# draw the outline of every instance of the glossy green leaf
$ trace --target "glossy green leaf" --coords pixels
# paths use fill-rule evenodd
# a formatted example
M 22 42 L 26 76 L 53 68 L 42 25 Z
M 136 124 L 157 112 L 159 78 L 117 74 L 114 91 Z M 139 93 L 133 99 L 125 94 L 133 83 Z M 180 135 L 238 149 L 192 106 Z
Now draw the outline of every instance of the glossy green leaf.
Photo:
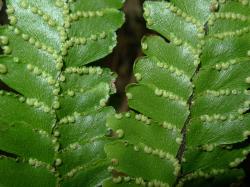
M 162 1 L 145 1 L 144 6 L 144 15 L 148 28 L 156 31 L 159 35 L 143 37 L 142 48 L 145 56 L 137 60 L 134 69 L 134 73 L 137 83 L 129 85 L 127 89 L 128 106 L 136 112 L 135 117 L 136 121 L 126 118 L 128 114 L 116 114 L 117 120 L 109 120 L 107 126 L 112 129 L 111 137 L 116 141 L 106 146 L 106 151 L 111 161 L 115 159 L 117 165 L 111 164 L 111 170 L 113 178 L 105 182 L 105 186 L 172 186 L 228 186 L 241 178 L 244 174 L 241 169 L 234 169 L 243 162 L 249 152 L 249 146 L 242 144 L 250 134 L 249 110 L 250 106 L 249 90 L 250 86 L 250 42 L 249 25 L 250 1 L 234 1 L 192 0 L 184 1 L 178 0 Z M 143 158 L 143 153 L 148 152 L 148 146 L 145 150 L 137 149 L 136 153 L 132 150 L 133 146 L 150 144 L 150 146 L 165 150 L 165 145 L 167 152 L 173 147 L 168 144 L 175 138 L 179 144 L 177 148 L 171 152 L 181 169 L 177 174 L 178 178 L 169 174 L 174 169 L 168 165 L 160 164 L 149 153 L 148 158 Z M 173 134 L 164 135 L 165 129 L 158 129 L 163 131 L 155 133 L 155 126 L 178 130 L 178 135 Z M 161 170 L 165 175 L 161 175 L 155 167 Z M 148 124 L 139 127 L 139 122 Z M 158 140 L 163 139 L 168 142 L 162 142 Z
M 116 44 L 116 31 L 124 22 L 124 15 L 119 9 L 123 6 L 123 1 L 108 0 L 96 2 L 83 0 L 78 1 L 50 0 L 43 1 L 35 0 L 7 0 L 7 11 L 10 24 L 0 27 L 0 46 L 4 53 L 0 57 L 0 80 L 9 87 L 10 91 L 0 90 L 0 152 L 6 156 L 0 156 L 0 186 L 7 187 L 72 186 L 98 186 L 111 177 L 107 170 L 109 162 L 104 151 L 104 145 L 110 141 L 106 137 L 106 122 L 107 116 L 114 113 L 113 108 L 106 107 L 110 94 L 115 93 L 114 82 L 114 75 L 109 70 L 98 67 L 83 66 L 100 59 L 111 53 Z

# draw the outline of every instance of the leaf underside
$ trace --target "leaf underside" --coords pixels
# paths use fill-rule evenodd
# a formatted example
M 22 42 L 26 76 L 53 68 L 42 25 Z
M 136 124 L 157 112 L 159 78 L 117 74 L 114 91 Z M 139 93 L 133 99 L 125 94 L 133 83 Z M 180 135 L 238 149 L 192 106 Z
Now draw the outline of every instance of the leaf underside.
M 106 106 L 110 94 L 115 93 L 114 82 L 115 77 L 109 70 L 90 66 L 89 64 L 111 53 L 116 43 L 116 30 L 123 24 L 124 16 L 119 10 L 123 4 L 123 0 L 48 0 L 44 1 L 38 0 L 7 0 L 7 11 L 10 24 L 0 27 L 0 45 L 3 50 L 4 54 L 0 56 L 0 80 L 15 92 L 0 90 L 0 150 L 7 154 L 0 156 L 0 187 L 55 186 L 97 186 L 109 177 L 107 170 L 108 161 L 104 152 L 104 146 L 109 140 L 105 139 L 106 128 L 105 124 L 107 115 L 114 113 L 113 109 Z
M 238 144 L 244 142 L 250 134 L 250 116 L 248 111 L 250 104 L 250 68 L 249 64 L 250 58 L 250 1 L 241 0 L 227 0 L 223 1 L 201 0 L 173 0 L 169 1 L 145 1 L 144 6 L 144 16 L 147 22 L 147 27 L 161 34 L 142 38 L 142 48 L 146 56 L 137 60 L 133 71 L 138 82 L 127 87 L 127 95 L 130 108 L 135 111 L 116 115 L 108 120 L 107 126 L 113 130 L 113 137 L 115 141 L 105 146 L 105 150 L 113 163 L 109 168 L 113 175 L 113 179 L 106 182 L 104 186 L 180 186 L 226 186 L 239 180 L 244 174 L 243 170 L 235 168 L 245 159 L 250 150 L 248 146 Z

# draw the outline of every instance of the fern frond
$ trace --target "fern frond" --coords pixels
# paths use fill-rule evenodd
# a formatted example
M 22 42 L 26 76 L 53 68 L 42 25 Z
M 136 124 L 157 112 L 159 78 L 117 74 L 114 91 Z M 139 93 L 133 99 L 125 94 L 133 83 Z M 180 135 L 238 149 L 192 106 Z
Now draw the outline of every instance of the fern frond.
M 107 170 L 108 161 L 104 152 L 104 144 L 108 141 L 105 137 L 106 129 L 105 125 L 107 115 L 112 114 L 114 109 L 105 106 L 111 94 L 115 92 L 113 75 L 109 70 L 89 66 L 88 64 L 105 56 L 111 52 L 116 44 L 116 31 L 122 24 L 124 20 L 123 14 L 118 10 L 123 4 L 123 0 L 108 0 L 95 2 L 91 0 L 78 1 L 66 0 L 47 1 L 33 0 L 7 0 L 7 11 L 10 25 L 0 27 L 0 44 L 4 53 L 0 58 L 0 79 L 16 93 L 0 90 L 0 150 L 6 153 L 0 157 L 0 186 L 97 186 L 109 177 Z
M 245 141 L 250 133 L 249 108 L 249 86 L 250 82 L 249 65 L 250 46 L 249 23 L 250 1 L 192 1 L 173 0 L 169 2 L 159 1 L 145 1 L 144 6 L 144 14 L 148 28 L 158 32 L 162 36 L 146 36 L 142 42 L 142 48 L 146 56 L 138 60 L 134 68 L 135 76 L 138 83 L 131 85 L 127 88 L 127 95 L 130 107 L 139 113 L 127 119 L 125 114 L 119 114 L 117 119 L 113 118 L 108 120 L 108 127 L 114 130 L 113 139 L 118 139 L 113 143 L 107 145 L 105 149 L 110 159 L 116 161 L 111 168 L 113 175 L 113 182 L 107 181 L 106 186 L 135 186 L 139 185 L 156 186 L 170 186 L 181 185 L 192 186 L 207 185 L 207 178 L 214 186 L 227 185 L 238 180 L 239 176 L 244 176 L 242 169 L 235 169 L 245 158 L 249 151 L 249 146 L 243 146 L 239 148 L 238 143 Z

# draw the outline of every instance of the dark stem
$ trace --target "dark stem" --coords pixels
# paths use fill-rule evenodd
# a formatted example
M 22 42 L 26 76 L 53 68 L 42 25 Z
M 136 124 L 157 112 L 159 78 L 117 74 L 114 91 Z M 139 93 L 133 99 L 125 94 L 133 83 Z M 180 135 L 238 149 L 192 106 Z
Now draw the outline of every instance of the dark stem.
M 181 145 L 179 149 L 176 157 L 181 165 L 182 161 L 183 158 L 184 154 L 184 153 L 186 149 L 187 133 L 187 127 L 189 124 L 192 117 L 191 108 L 192 108 L 192 104 L 195 94 L 195 86 L 193 89 L 192 95 L 189 97 L 188 102 L 189 110 L 190 112 L 184 124 L 184 126 L 181 132 L 183 136 L 183 139 Z M 193 82 L 194 78 L 198 75 L 199 72 L 201 67 L 201 62 L 196 69 L 196 70 L 192 77 L 190 81 Z M 208 35 L 209 29 L 208 31 L 207 21 L 204 25 L 204 29 L 205 35 Z M 183 173 L 182 168 L 181 171 L 176 181 L 178 182 L 178 180 L 182 177 Z M 202 54 L 203 53 L 199 54 L 202 55 Z
M 188 102 L 189 110 L 190 112 L 184 124 L 184 127 L 182 129 L 182 133 L 181 131 L 183 138 L 183 139 L 180 147 L 178 151 L 177 156 L 176 156 L 179 161 L 180 165 L 182 162 L 183 156 L 186 149 L 186 144 L 187 128 L 188 124 L 189 124 L 192 117 L 191 111 L 193 99 L 194 99 L 195 91 L 195 86 L 193 89 L 192 95 L 189 97 Z M 201 67 L 201 64 L 199 64 L 195 72 L 190 81 L 193 82 L 194 79 L 198 74 Z M 181 178 L 182 176 L 182 169 L 181 172 L 179 175 L 177 179 Z

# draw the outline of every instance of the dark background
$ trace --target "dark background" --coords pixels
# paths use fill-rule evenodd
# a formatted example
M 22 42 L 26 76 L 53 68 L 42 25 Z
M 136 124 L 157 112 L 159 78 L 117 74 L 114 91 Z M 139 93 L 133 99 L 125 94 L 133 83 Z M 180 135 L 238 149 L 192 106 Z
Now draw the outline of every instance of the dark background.
M 140 43 L 143 36 L 146 35 L 152 34 L 154 33 L 146 28 L 145 22 L 142 16 L 142 5 L 145 0 L 126 0 L 123 10 L 126 16 L 126 21 L 124 25 L 117 31 L 118 37 L 118 44 L 113 53 L 95 63 L 97 65 L 110 68 L 112 71 L 117 73 L 117 79 L 116 83 L 117 93 L 111 96 L 109 104 L 113 106 L 119 112 L 127 111 L 128 107 L 125 92 L 126 85 L 135 81 L 133 74 L 133 66 L 135 59 L 143 55 L 141 49 L 141 45 Z M 247 176 L 245 180 L 241 186 L 250 187 L 250 156 L 248 156 L 248 159 L 240 165 L 242 166 L 246 172 Z M 0 24 L 4 24 L 8 23 L 8 20 L 5 11 L 6 6 L 4 1 L 0 0 L 0 10 L 2 6 L 2 10 L 0 12 Z M 0 88 L 5 89 L 9 89 L 9 88 L 0 81 Z M 249 139 L 248 141 L 244 143 L 250 143 Z M 0 154 L 2 154 L 1 150 Z

